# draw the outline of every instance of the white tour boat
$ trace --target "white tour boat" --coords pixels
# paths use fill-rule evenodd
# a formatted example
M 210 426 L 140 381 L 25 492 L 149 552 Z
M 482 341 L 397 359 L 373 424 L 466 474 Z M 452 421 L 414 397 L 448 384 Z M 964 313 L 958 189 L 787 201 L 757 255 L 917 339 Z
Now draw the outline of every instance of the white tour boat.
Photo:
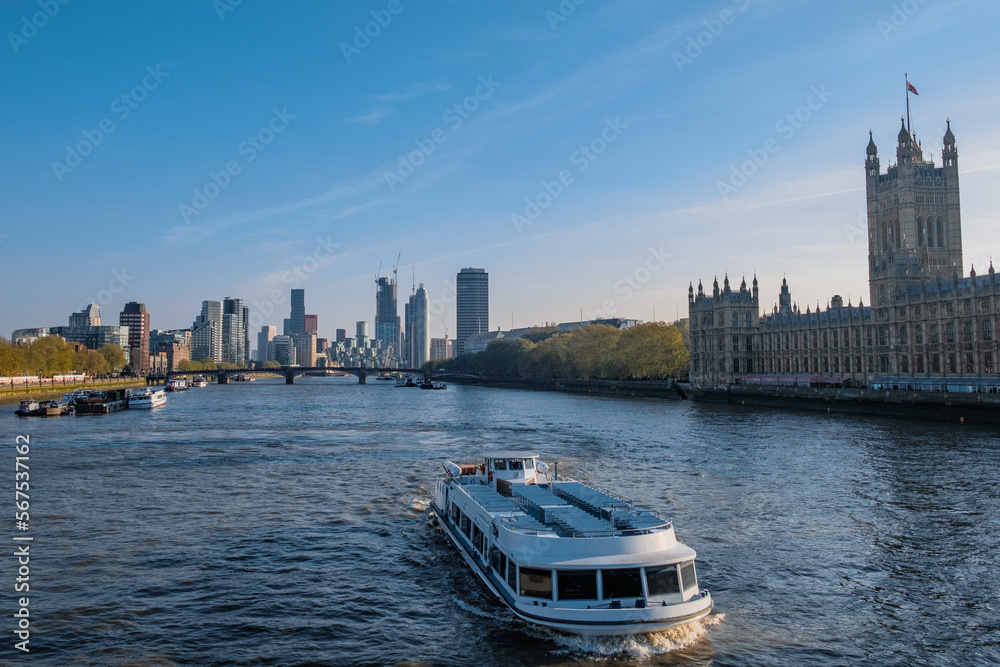
M 128 407 L 141 409 L 157 407 L 166 404 L 166 396 L 164 390 L 144 388 L 131 390 L 128 395 Z
M 714 604 L 708 591 L 698 589 L 694 550 L 678 541 L 671 523 L 652 512 L 576 481 L 561 479 L 532 453 L 507 452 L 486 455 L 481 466 L 444 463 L 445 473 L 437 480 L 432 508 L 442 528 L 489 592 L 525 621 L 570 633 L 589 635 L 623 635 L 655 632 L 707 616 Z
M 190 385 L 192 387 L 206 387 L 208 383 L 203 376 L 197 375 L 192 378 Z

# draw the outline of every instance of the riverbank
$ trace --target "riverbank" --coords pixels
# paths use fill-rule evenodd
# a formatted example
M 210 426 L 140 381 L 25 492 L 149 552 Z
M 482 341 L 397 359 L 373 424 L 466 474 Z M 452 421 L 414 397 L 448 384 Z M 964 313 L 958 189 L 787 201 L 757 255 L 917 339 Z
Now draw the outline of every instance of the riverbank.
M 931 392 L 850 388 L 789 387 L 734 385 L 703 386 L 679 383 L 678 390 L 686 398 L 701 401 L 786 409 L 810 410 L 831 413 L 861 414 L 927 420 L 955 422 L 962 424 L 1000 424 L 1000 394 Z
M 59 399 L 64 395 L 78 389 L 104 389 L 142 387 L 146 386 L 145 380 L 140 378 L 128 378 L 102 381 L 92 381 L 61 384 L 57 382 L 53 385 L 31 385 L 27 387 L 8 387 L 0 389 L 0 405 L 15 404 L 24 399 L 44 400 Z
M 676 388 L 674 381 L 577 380 L 546 378 L 498 378 L 494 377 L 481 379 L 478 383 L 484 386 L 503 388 L 514 388 L 589 394 L 678 400 L 682 398 Z

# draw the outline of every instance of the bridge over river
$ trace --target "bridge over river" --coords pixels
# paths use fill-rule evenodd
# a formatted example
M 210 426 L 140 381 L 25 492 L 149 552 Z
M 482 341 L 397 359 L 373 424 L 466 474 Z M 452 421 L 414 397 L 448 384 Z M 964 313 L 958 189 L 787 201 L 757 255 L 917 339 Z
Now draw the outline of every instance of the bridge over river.
M 174 377 L 194 376 L 215 377 L 218 384 L 228 384 L 233 376 L 260 374 L 271 374 L 284 375 L 286 384 L 294 384 L 295 378 L 309 373 L 322 374 L 340 373 L 358 376 L 359 384 L 366 384 L 367 375 L 393 374 L 422 376 L 426 380 L 445 377 L 460 377 L 473 379 L 477 376 L 440 371 L 431 372 L 421 368 L 359 367 L 320 367 L 283 366 L 275 368 L 260 369 L 256 368 L 245 368 L 186 371 L 177 370 L 145 376 L 147 385 L 164 384 Z

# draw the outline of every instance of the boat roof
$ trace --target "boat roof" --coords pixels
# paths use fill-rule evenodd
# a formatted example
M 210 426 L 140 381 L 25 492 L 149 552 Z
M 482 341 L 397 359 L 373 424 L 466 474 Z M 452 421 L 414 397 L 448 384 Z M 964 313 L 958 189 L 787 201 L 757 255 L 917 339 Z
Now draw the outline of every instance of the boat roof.
M 488 452 L 484 454 L 484 458 L 496 459 L 505 458 L 537 458 L 539 454 L 529 451 L 498 451 L 496 452 Z
M 671 523 L 653 512 L 640 508 L 625 500 L 609 495 L 577 481 L 559 481 L 549 485 L 519 484 L 511 486 L 511 496 L 504 496 L 488 485 L 475 482 L 458 486 L 485 510 L 494 516 L 507 514 L 508 527 L 534 531 L 550 531 L 561 537 L 577 536 L 584 537 L 598 537 L 624 533 L 635 534 L 670 529 Z M 496 458 L 512 458 L 530 456 L 523 454 L 497 454 Z

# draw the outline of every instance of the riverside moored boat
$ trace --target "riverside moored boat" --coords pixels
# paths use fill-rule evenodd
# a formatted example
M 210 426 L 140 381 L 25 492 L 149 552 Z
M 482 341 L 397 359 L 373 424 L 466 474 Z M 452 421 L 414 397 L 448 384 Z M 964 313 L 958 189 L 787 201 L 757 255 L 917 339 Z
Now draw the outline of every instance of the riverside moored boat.
M 654 513 L 575 481 L 558 479 L 535 454 L 520 452 L 489 453 L 481 466 L 444 463 L 445 473 L 437 481 L 431 507 L 444 531 L 488 591 L 524 621 L 579 635 L 622 635 L 656 632 L 704 617 L 711 612 L 714 603 L 708 591 L 698 589 L 693 549 L 677 541 L 672 524 Z
M 53 416 L 72 415 L 75 411 L 74 406 L 65 404 L 60 404 L 55 401 L 49 400 L 37 401 L 28 399 L 20 401 L 19 407 L 14 413 L 19 416 Z
M 128 393 L 128 408 L 134 408 L 147 409 L 160 406 L 166 404 L 166 396 L 164 390 L 155 390 L 147 388 L 132 390 Z

